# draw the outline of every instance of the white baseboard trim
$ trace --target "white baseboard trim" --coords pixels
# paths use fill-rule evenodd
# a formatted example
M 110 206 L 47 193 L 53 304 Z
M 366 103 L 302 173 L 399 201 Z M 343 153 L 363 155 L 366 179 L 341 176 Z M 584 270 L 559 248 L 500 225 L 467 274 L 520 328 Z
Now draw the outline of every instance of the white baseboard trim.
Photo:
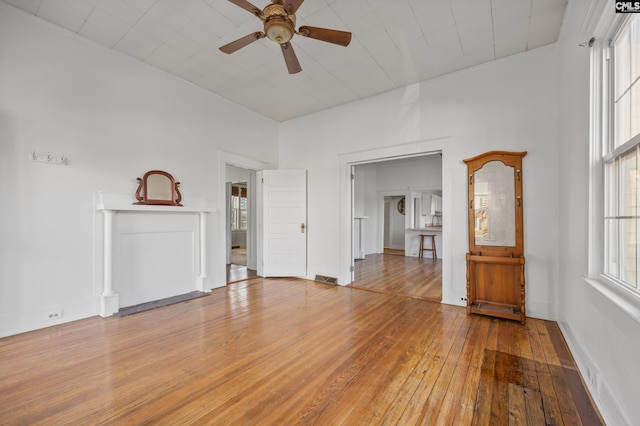
M 456 296 L 446 297 L 443 293 L 443 297 L 441 303 L 455 306 L 466 307 L 466 300 L 461 300 L 461 297 L 465 297 L 466 299 L 466 295 L 464 296 Z
M 553 303 L 537 301 L 533 300 L 528 300 L 526 304 L 526 311 L 527 317 L 531 317 L 541 319 L 553 321 L 557 321 L 557 303 Z
M 35 309 L 30 311 L 7 315 L 0 317 L 0 338 L 14 335 L 45 328 L 57 325 L 91 317 L 98 315 L 94 310 L 95 301 L 91 300 L 86 300 L 76 301 L 72 303 L 61 305 L 52 305 L 48 307 Z M 55 318 L 48 318 L 51 313 L 59 313 L 61 317 Z
M 598 367 L 593 361 L 576 338 L 567 322 L 561 321 L 557 321 L 562 333 L 586 385 L 590 393 L 606 424 L 613 425 L 623 425 L 630 426 L 633 424 L 625 414 L 608 384 L 604 375 L 600 374 Z

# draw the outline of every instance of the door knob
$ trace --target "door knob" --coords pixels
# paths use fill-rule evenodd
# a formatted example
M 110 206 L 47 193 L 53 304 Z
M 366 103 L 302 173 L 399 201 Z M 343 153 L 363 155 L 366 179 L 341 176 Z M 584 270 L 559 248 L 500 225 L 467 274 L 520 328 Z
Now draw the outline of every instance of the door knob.
M 305 233 L 305 224 L 303 223 L 301 223 L 300 228 L 301 233 Z

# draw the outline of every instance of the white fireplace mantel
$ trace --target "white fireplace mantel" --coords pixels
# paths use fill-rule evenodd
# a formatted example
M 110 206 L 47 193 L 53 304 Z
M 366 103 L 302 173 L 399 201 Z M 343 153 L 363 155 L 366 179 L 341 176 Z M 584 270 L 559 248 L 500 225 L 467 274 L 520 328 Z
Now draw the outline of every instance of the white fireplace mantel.
M 103 237 L 104 244 L 103 257 L 103 266 L 104 272 L 102 293 L 100 297 L 100 316 L 105 317 L 111 316 L 119 311 L 119 294 L 114 292 L 113 279 L 114 264 L 113 266 L 114 216 L 120 213 L 161 213 L 184 214 L 199 214 L 199 246 L 200 270 L 195 284 L 196 290 L 209 293 L 211 289 L 205 288 L 205 281 L 207 277 L 206 262 L 206 218 L 208 213 L 215 212 L 215 208 L 198 207 L 190 206 L 133 205 L 129 194 L 112 194 L 97 192 L 95 206 L 97 211 L 102 211 L 104 216 Z
M 216 210 L 212 208 L 197 208 L 182 206 L 145 205 L 136 205 L 100 204 L 96 204 L 96 210 L 101 211 L 111 211 L 118 212 L 116 211 L 129 212 L 159 212 L 182 213 L 204 213 L 215 212 Z

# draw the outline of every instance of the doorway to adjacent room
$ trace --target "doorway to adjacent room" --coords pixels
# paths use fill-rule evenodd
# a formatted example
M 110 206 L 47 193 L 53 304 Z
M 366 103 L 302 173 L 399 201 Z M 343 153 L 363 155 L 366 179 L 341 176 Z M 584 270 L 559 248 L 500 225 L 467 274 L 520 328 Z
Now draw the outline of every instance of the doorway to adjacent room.
M 255 264 L 255 225 L 255 201 L 254 189 L 255 177 L 255 171 L 234 166 L 227 165 L 225 169 L 226 185 L 225 209 L 226 219 L 226 249 L 227 283 L 246 279 L 257 275 Z
M 354 253 L 354 273 L 352 287 L 383 293 L 399 295 L 437 302 L 442 301 L 442 250 L 438 250 L 438 255 L 435 259 L 430 256 L 418 258 L 420 233 L 436 233 L 437 246 L 442 244 L 442 207 L 432 208 L 432 199 L 442 200 L 442 157 L 439 151 L 403 158 L 379 160 L 353 166 L 353 193 Z

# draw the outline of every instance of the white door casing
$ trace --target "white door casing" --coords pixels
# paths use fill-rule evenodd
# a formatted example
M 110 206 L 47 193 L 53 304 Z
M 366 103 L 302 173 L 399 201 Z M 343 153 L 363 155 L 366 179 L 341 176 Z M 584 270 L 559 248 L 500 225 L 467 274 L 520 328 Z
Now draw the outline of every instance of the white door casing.
M 232 242 L 231 219 L 231 182 L 227 182 L 225 185 L 226 192 L 225 197 L 226 202 L 225 205 L 225 219 L 226 225 L 225 229 L 226 235 L 225 234 L 226 242 L 226 248 L 225 252 L 226 264 L 231 264 Z
M 261 184 L 262 206 L 259 217 L 262 221 L 262 241 L 257 244 L 261 248 L 262 264 L 258 266 L 258 274 L 264 277 L 289 276 L 304 277 L 307 272 L 307 191 L 306 170 L 296 170 L 264 170 L 258 173 L 258 180 Z

